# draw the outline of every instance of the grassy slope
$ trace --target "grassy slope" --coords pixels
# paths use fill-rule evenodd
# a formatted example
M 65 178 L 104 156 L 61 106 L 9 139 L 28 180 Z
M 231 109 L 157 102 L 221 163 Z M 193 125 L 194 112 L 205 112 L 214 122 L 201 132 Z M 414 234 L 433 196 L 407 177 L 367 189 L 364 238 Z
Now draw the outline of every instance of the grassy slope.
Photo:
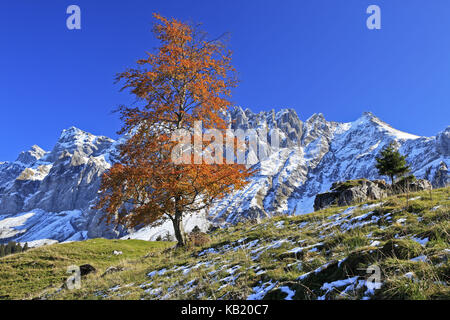
M 8 298 L 15 299 L 36 297 L 46 291 L 52 292 L 61 287 L 68 275 L 66 271 L 68 266 L 75 265 L 92 264 L 97 270 L 97 276 L 101 275 L 110 265 L 119 265 L 131 259 L 137 259 L 150 252 L 158 252 L 170 245 L 169 243 L 161 243 L 136 240 L 116 240 L 94 239 L 87 241 L 53 245 L 32 249 L 24 253 L 16 254 L 0 258 L 0 298 Z M 114 255 L 113 250 L 122 251 L 123 255 Z
M 385 299 L 449 299 L 450 252 L 449 248 L 450 216 L 450 188 L 433 190 L 431 199 L 429 192 L 411 194 L 410 198 L 421 197 L 406 204 L 405 196 L 391 197 L 378 204 L 345 208 L 333 207 L 307 215 L 270 218 L 257 225 L 241 224 L 231 228 L 217 230 L 211 236 L 211 242 L 202 248 L 161 250 L 173 244 L 136 241 L 96 240 L 37 248 L 25 253 L 0 259 L 0 295 L 9 294 L 11 298 L 92 299 L 243 299 L 249 298 L 340 299 L 380 298 Z M 101 277 L 101 271 L 82 280 L 82 289 L 56 291 L 61 285 L 67 265 L 89 263 L 102 271 L 111 266 L 122 266 L 126 270 Z M 371 265 L 379 266 L 382 273 L 382 288 L 371 293 L 365 285 L 366 268 Z M 125 252 L 122 256 L 112 256 L 113 249 Z

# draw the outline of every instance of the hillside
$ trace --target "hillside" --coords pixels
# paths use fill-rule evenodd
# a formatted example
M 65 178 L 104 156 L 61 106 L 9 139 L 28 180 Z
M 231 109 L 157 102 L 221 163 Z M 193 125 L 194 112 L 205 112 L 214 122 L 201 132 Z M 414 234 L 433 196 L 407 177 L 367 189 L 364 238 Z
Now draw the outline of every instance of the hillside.
M 168 247 L 171 243 L 159 242 L 150 242 L 139 240 L 117 240 L 95 239 L 86 241 L 44 246 L 21 253 L 0 258 L 0 299 L 29 299 L 48 290 L 51 292 L 60 287 L 68 276 L 67 267 L 74 265 L 92 264 L 98 271 L 105 270 L 108 266 L 123 263 L 129 260 L 137 259 L 151 252 L 159 252 Z M 123 252 L 119 255 L 115 255 L 114 251 Z
M 380 202 L 370 202 L 349 207 L 331 207 L 311 214 L 268 218 L 257 224 L 243 223 L 211 232 L 209 243 L 187 249 L 165 249 L 174 245 L 169 242 L 148 242 L 136 240 L 108 240 L 100 239 L 45 246 L 0 259 L 0 294 L 1 298 L 84 299 L 384 299 L 449 299 L 450 244 L 450 187 L 411 194 L 407 203 L 405 195 L 389 197 Z M 90 263 L 98 271 L 83 278 L 81 290 L 61 289 L 67 266 L 74 264 L 80 265 Z M 380 289 L 370 288 L 366 281 L 368 266 L 379 266 L 381 272 Z M 108 267 L 118 267 L 120 271 L 102 276 Z M 123 255 L 114 255 L 113 250 L 122 251 Z

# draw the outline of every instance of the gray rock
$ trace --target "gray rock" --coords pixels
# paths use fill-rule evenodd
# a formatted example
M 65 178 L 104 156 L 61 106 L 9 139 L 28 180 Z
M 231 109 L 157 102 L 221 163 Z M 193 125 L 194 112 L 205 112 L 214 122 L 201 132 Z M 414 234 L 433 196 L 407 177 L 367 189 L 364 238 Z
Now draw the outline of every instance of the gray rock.
M 120 272 L 126 270 L 122 267 L 118 267 L 112 266 L 110 268 L 109 266 L 101 276 L 102 277 L 104 277 L 109 274 Z
M 392 193 L 396 193 L 415 192 L 419 191 L 432 190 L 433 188 L 432 184 L 427 180 L 423 179 L 417 179 L 419 180 L 409 181 L 401 181 L 401 180 L 394 184 Z
M 325 193 L 318 194 L 315 198 L 314 205 L 314 210 L 320 210 L 328 207 L 332 205 L 345 206 L 370 200 L 378 200 L 387 196 L 389 187 L 384 181 L 380 180 L 371 181 L 364 179 L 357 180 L 352 180 L 341 183 L 334 183 L 330 191 Z
M 80 273 L 82 277 L 92 273 L 96 273 L 96 268 L 89 264 L 84 264 L 79 267 L 80 269 Z
M 314 203 L 314 210 L 320 210 L 328 207 L 332 205 L 345 206 L 351 205 L 371 200 L 380 200 L 389 195 L 403 193 L 408 191 L 412 192 L 428 190 L 432 190 L 432 185 L 428 180 L 420 179 L 413 181 L 407 181 L 398 182 L 392 186 L 388 185 L 384 180 L 376 180 L 372 181 L 365 179 L 359 179 L 357 180 L 351 180 L 344 182 L 333 183 L 330 191 L 316 195 Z
M 450 127 L 447 127 L 444 131 L 438 134 L 436 138 L 436 147 L 437 151 L 445 156 L 450 156 Z
M 448 168 L 445 162 L 441 162 L 434 176 L 433 181 L 433 185 L 437 187 L 445 187 L 449 185 L 450 183 L 450 179 L 448 171 Z

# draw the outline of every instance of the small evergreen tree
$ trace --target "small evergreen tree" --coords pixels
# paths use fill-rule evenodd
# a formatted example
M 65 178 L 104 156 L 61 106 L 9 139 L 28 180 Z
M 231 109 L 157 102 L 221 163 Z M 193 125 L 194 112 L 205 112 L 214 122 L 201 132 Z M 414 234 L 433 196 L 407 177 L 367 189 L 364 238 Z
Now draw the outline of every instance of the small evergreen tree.
M 22 247 L 20 243 L 16 243 L 15 246 L 14 253 L 21 253 L 22 251 Z
M 25 243 L 25 244 L 22 250 L 24 252 L 28 250 L 29 249 L 28 244 L 29 243 Z
M 5 247 L 5 256 L 11 254 L 12 252 L 12 244 L 10 241 Z
M 391 185 L 393 185 L 395 177 L 403 175 L 410 171 L 410 167 L 408 165 L 406 161 L 405 156 L 401 155 L 397 149 L 395 148 L 395 144 L 392 142 L 382 150 L 380 156 L 376 158 L 377 163 L 376 166 L 380 175 L 389 176 L 391 180 Z
M 13 254 L 17 252 L 16 243 L 15 241 L 10 241 L 8 245 L 9 245 L 11 249 L 10 248 L 10 253 Z
M 5 251 L 5 247 L 2 243 L 0 246 L 0 257 L 2 257 L 6 255 Z

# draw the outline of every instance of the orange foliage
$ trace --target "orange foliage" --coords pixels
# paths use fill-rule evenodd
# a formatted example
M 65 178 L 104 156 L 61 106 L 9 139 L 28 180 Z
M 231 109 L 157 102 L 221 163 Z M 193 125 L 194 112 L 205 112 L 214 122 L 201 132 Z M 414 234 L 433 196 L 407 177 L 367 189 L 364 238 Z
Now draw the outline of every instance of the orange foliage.
M 117 80 L 126 82 L 123 89 L 128 89 L 142 102 L 142 106 L 131 108 L 122 106 L 119 110 L 124 124 L 120 132 L 130 137 L 121 147 L 120 161 L 111 168 L 103 177 L 97 208 L 106 210 L 108 220 L 131 227 L 148 225 L 167 217 L 172 220 L 179 245 L 184 245 L 185 241 L 182 223 L 183 214 L 197 212 L 208 207 L 217 199 L 236 189 L 244 186 L 253 172 L 242 165 L 234 164 L 175 164 L 171 158 L 171 153 L 177 142 L 171 141 L 171 135 L 178 129 L 184 129 L 192 132 L 195 121 L 202 121 L 203 128 L 225 130 L 228 125 L 223 116 L 229 105 L 230 89 L 237 84 L 231 64 L 231 53 L 218 41 L 207 41 L 201 37 L 196 29 L 188 24 L 154 14 L 156 21 L 153 32 L 162 43 L 155 54 L 147 53 L 147 57 L 138 61 L 138 68 L 127 70 L 117 76 Z

